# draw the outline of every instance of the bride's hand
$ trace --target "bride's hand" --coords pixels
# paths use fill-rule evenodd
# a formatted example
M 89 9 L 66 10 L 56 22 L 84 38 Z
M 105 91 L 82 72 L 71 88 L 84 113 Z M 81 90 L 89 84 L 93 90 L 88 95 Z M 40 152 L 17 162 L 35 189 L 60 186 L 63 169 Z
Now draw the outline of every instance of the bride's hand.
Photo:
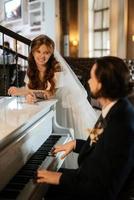
M 8 91 L 8 95 L 14 96 L 18 95 L 19 91 L 19 88 L 13 86 L 9 88 Z
M 51 91 L 47 90 L 45 90 L 44 93 L 44 99 L 50 99 L 54 96 Z
M 76 145 L 76 141 L 74 140 L 71 141 L 65 144 L 61 145 L 56 145 L 51 151 L 52 154 L 55 154 L 59 152 L 64 152 L 61 158 L 62 159 L 64 159 L 69 153 L 75 149 Z
M 30 93 L 26 96 L 26 102 L 32 104 L 30 103 L 34 103 L 38 100 L 37 99 L 34 93 L 32 92 Z
M 44 100 L 51 99 L 53 96 L 52 92 L 48 90 L 31 90 L 31 93 L 32 91 L 35 97 L 43 100 L 44 98 Z

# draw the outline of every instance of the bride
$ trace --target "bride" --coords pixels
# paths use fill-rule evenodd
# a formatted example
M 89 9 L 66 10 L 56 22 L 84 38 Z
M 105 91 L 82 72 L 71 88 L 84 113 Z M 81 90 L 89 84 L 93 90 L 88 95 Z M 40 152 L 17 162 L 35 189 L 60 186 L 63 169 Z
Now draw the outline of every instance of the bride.
M 73 128 L 74 132 L 74 138 L 81 139 L 86 139 L 88 136 L 87 129 L 93 127 L 98 117 L 96 113 L 90 104 L 87 99 L 87 95 L 86 91 L 78 79 L 69 66 L 59 53 L 55 51 L 55 45 L 52 39 L 45 35 L 40 35 L 34 39 L 31 43 L 31 49 L 29 54 L 28 63 L 28 68 L 26 76 L 24 80 L 26 84 L 25 88 L 10 87 L 8 91 L 8 95 L 25 95 L 28 102 L 33 104 L 37 99 L 38 97 L 46 99 L 55 98 L 59 99 L 56 108 L 57 122 L 62 126 L 70 128 Z

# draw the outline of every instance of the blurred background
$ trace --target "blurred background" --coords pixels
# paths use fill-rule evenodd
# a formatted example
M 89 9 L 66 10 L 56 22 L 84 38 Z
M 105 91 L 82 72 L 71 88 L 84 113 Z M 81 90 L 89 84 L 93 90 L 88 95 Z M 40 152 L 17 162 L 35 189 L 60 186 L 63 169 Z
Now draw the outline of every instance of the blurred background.
M 56 44 L 56 48 L 60 51 L 63 56 L 80 57 L 96 57 L 104 55 L 113 55 L 118 56 L 124 59 L 132 59 L 134 56 L 134 1 L 132 0 L 0 0 L 1 5 L 0 10 L 0 24 L 19 34 L 31 39 L 40 34 L 46 34 L 54 39 Z M 27 52 L 24 45 L 18 42 L 18 48 L 20 52 L 26 54 Z M 9 41 L 12 49 L 15 49 L 15 42 L 8 36 L 5 40 Z

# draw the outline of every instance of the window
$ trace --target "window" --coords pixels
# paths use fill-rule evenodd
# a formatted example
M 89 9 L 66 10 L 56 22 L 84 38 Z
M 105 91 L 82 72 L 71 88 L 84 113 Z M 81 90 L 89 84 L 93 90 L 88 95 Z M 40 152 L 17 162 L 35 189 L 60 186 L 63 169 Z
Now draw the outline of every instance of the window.
M 109 30 L 110 22 L 109 24 L 110 18 L 109 7 L 110 1 L 108 0 L 93 0 L 92 3 L 92 9 L 90 8 L 89 12 L 92 12 L 92 15 L 89 15 L 89 21 L 90 25 L 89 30 L 90 28 L 89 33 L 90 35 L 91 33 L 92 37 L 89 36 L 90 43 L 93 45 L 90 44 L 90 52 L 92 52 L 92 55 L 90 56 L 97 57 L 107 55 L 109 55 L 110 51 L 110 41 Z M 90 23 L 90 21 L 91 19 L 93 22 L 94 23 Z M 91 7 L 91 2 L 90 0 L 89 4 Z M 91 26 L 92 24 L 92 28 Z M 92 34 L 91 32 L 92 30 Z

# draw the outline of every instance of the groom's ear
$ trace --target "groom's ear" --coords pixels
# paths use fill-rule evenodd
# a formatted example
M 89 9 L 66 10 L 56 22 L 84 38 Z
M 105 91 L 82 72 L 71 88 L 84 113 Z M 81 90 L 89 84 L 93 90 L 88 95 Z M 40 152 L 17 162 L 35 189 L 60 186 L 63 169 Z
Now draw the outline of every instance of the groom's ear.
M 100 91 L 102 87 L 102 83 L 100 82 L 98 82 L 98 90 Z

